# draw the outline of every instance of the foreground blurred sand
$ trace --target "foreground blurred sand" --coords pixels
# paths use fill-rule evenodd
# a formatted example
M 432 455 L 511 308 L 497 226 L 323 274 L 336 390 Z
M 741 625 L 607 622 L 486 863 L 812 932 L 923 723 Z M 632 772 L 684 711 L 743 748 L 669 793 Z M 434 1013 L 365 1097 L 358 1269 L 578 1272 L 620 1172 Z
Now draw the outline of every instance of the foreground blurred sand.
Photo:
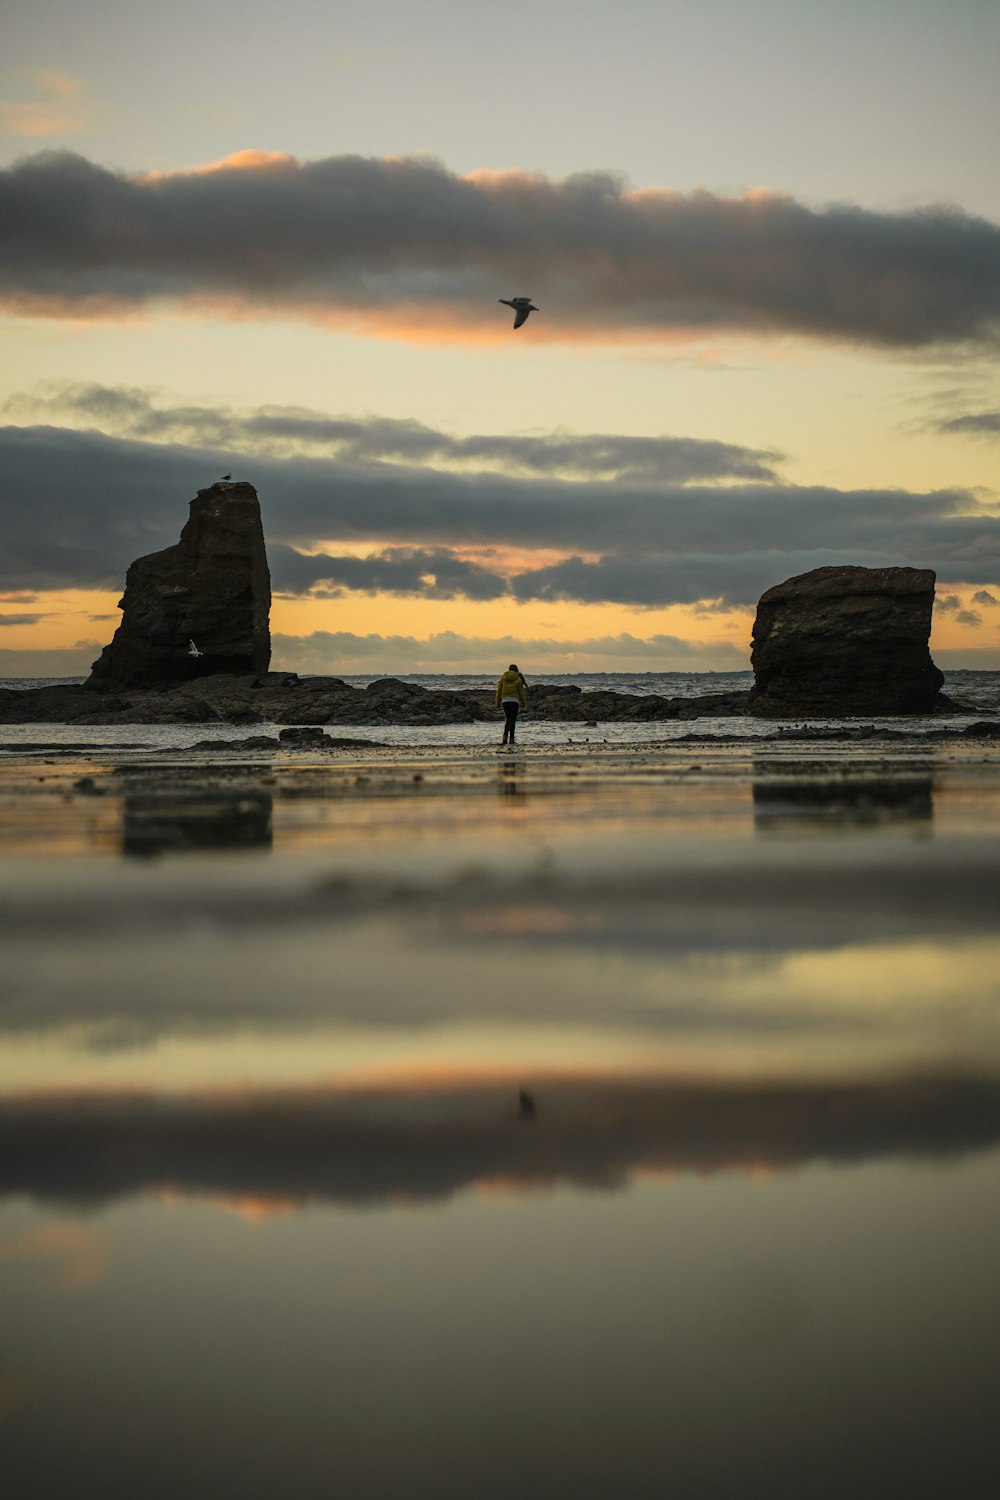
M 358 1500 L 693 1495 L 983 1494 L 994 1456 L 1000 1218 L 1000 754 L 996 744 L 858 743 L 530 748 L 508 758 L 476 747 L 232 755 L 121 750 L 17 753 L 0 770 L 0 1422 L 5 1477 L 15 1495 L 326 1497 L 333 1488 Z

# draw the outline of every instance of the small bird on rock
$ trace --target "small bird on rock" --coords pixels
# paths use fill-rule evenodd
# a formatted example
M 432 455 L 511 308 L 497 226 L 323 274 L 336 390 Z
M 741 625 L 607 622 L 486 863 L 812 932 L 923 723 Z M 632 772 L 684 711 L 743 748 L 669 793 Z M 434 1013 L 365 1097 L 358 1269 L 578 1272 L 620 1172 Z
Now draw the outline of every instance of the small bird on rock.
M 231 481 L 232 474 L 228 473 L 223 475 L 218 482 L 224 482 Z
M 515 330 L 521 327 L 527 319 L 530 313 L 540 311 L 532 302 L 531 297 L 519 296 L 511 299 L 498 299 L 499 302 L 514 309 L 516 314 L 513 326 Z

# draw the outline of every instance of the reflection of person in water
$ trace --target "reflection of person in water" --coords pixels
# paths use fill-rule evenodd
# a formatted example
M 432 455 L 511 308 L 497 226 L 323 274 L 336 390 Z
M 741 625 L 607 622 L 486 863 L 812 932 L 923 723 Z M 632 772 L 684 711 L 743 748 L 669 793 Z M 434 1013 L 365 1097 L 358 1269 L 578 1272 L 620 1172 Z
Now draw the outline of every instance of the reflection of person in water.
M 508 758 L 500 763 L 498 770 L 498 792 L 503 797 L 524 797 L 524 791 L 519 785 L 519 774 L 524 768 L 519 763 Z
M 502 743 L 515 743 L 515 729 L 517 716 L 520 708 L 526 706 L 526 683 L 516 664 L 510 664 L 507 670 L 502 674 L 497 683 L 495 699 L 495 707 L 503 709 L 505 719 Z

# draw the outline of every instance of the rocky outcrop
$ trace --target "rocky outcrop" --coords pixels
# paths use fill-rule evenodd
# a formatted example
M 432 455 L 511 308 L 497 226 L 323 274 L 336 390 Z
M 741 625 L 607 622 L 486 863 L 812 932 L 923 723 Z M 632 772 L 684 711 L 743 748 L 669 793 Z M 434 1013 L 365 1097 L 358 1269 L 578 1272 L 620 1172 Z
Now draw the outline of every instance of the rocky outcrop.
M 282 729 L 277 736 L 256 735 L 234 740 L 211 739 L 196 742 L 186 748 L 194 751 L 245 750 L 252 751 L 338 749 L 347 747 L 386 748 L 381 742 L 365 737 L 331 736 L 319 728 L 297 726 Z
M 123 621 L 95 665 L 87 686 L 104 690 L 159 687 L 219 673 L 258 673 L 267 671 L 270 658 L 270 581 L 258 496 L 249 483 L 220 482 L 197 494 L 177 545 L 138 559 L 129 567 L 121 605 Z
M 117 695 L 98 694 L 82 685 L 0 691 L 0 724 L 54 723 L 87 725 L 218 724 L 257 726 L 298 726 L 298 733 L 285 730 L 279 739 L 272 728 L 239 743 L 211 741 L 212 748 L 267 749 L 293 745 L 298 748 L 341 746 L 350 742 L 325 736 L 322 726 L 440 725 L 498 721 L 491 691 L 432 690 L 410 683 L 402 694 L 393 678 L 360 689 L 335 678 L 298 678 L 294 673 L 268 673 L 259 678 L 217 675 L 158 691 L 130 690 Z M 679 698 L 609 692 L 586 693 L 573 686 L 536 684 L 532 685 L 525 722 L 544 721 L 586 726 L 620 722 L 695 721 L 722 717 L 733 720 L 733 732 L 721 737 L 718 730 L 681 736 L 677 743 L 710 740 L 714 743 L 747 740 L 739 722 L 746 714 L 746 692 Z M 893 737 L 893 732 L 866 725 L 821 725 L 783 729 L 787 737 L 813 740 Z M 995 738 L 1000 730 L 998 723 L 982 722 L 940 734 Z M 21 742 L 20 750 L 65 749 L 65 743 Z M 977 709 L 951 704 L 951 712 L 974 714 Z M 935 708 L 936 714 L 947 701 L 942 693 Z
M 842 566 L 821 568 L 789 579 L 766 592 L 760 599 L 753 634 L 752 662 L 755 678 L 749 701 L 750 713 L 765 718 L 887 716 L 932 713 L 944 678 L 931 659 L 928 647 L 935 583 L 934 571 L 903 567 L 876 569 Z
M 378 725 L 405 724 L 416 727 L 497 721 L 493 690 L 434 689 L 392 678 L 380 679 L 358 688 L 336 677 L 298 677 L 295 673 L 267 672 L 254 676 L 220 673 L 148 689 L 124 689 L 96 694 L 91 685 L 63 685 L 27 690 L 0 690 L 0 723 L 163 724 L 226 723 L 236 725 L 282 724 L 299 726 Z M 575 723 L 642 722 L 742 716 L 746 711 L 746 691 L 683 698 L 605 691 L 584 692 L 575 685 L 531 684 L 526 719 Z

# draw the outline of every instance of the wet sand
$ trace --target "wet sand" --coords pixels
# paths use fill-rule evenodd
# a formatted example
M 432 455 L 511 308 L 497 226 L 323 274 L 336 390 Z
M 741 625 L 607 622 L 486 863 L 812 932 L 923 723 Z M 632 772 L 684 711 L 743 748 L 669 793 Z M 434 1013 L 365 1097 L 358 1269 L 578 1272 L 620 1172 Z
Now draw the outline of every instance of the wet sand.
M 791 1493 L 976 1493 L 992 1451 L 1000 1222 L 1000 746 L 954 742 L 783 743 L 529 746 L 509 756 L 471 746 L 228 754 L 111 748 L 20 751 L 0 765 L 0 1271 L 0 1407 L 6 1451 L 23 1493 L 48 1497 L 98 1481 L 105 1495 L 324 1494 L 442 1496 Z

